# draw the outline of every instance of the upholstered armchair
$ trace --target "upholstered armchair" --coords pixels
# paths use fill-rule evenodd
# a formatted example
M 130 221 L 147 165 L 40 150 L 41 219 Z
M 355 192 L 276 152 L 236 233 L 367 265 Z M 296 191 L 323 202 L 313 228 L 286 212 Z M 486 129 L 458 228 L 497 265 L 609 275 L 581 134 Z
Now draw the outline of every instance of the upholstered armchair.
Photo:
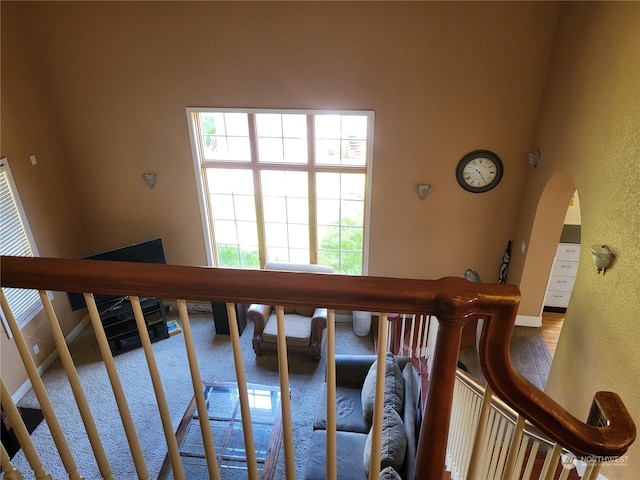
M 319 362 L 326 334 L 327 308 L 303 306 L 284 307 L 285 337 L 288 351 L 309 354 L 315 362 Z M 254 322 L 253 348 L 258 357 L 266 350 L 277 350 L 277 324 L 275 306 L 271 305 L 251 304 L 247 311 L 247 319 Z M 264 269 L 271 270 L 291 271 L 317 273 L 333 273 L 333 268 L 326 266 L 303 264 L 267 263 Z

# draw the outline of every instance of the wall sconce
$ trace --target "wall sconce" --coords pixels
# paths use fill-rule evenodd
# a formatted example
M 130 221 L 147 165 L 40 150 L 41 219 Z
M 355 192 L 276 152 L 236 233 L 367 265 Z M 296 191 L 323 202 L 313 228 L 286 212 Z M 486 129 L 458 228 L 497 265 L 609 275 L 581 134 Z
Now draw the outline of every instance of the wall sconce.
M 419 196 L 421 200 L 424 200 L 431 187 L 431 185 L 427 184 L 418 184 L 417 187 L 417 191 Z
M 603 244 L 594 244 L 591 248 L 593 262 L 597 269 L 598 274 L 602 272 L 603 276 L 606 270 L 611 264 L 615 256 L 608 246 Z
M 477 271 L 472 268 L 468 268 L 464 273 L 463 277 L 467 280 L 474 282 L 480 283 L 481 282 L 481 278 Z
M 528 162 L 531 168 L 531 170 L 534 170 L 537 166 L 540 160 L 540 158 L 541 154 L 540 154 L 539 150 L 535 150 L 528 153 Z
M 151 189 L 155 186 L 156 180 L 156 174 L 152 173 L 144 173 L 142 176 L 144 181 L 147 186 Z

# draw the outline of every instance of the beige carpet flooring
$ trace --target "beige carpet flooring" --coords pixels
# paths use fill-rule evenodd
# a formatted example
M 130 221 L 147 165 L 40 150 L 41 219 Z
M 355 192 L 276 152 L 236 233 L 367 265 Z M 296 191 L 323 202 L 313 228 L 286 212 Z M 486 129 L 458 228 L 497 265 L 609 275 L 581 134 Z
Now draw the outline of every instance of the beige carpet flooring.
M 93 330 L 89 325 L 69 346 L 106 451 L 114 477 L 120 480 L 129 480 L 137 477 L 108 377 L 100 356 Z M 166 444 L 143 350 L 136 349 L 115 357 L 116 365 L 127 397 L 151 479 L 156 478 L 166 453 Z M 319 365 L 306 357 L 292 356 L 289 361 L 290 385 L 297 478 L 303 477 L 314 413 L 319 393 L 325 377 L 324 355 Z M 65 374 L 58 359 L 42 376 L 81 474 L 86 480 L 102 479 L 95 461 Z M 153 344 L 154 355 L 158 364 L 174 432 L 193 395 L 193 390 L 189 373 L 183 333 Z M 212 315 L 208 314 L 191 314 L 191 322 L 201 376 L 204 381 L 219 382 L 235 382 L 235 374 L 230 337 L 226 335 L 216 335 Z M 261 357 L 255 357 L 251 344 L 253 326 L 250 322 L 241 337 L 244 367 L 248 383 L 279 385 L 276 355 L 266 353 Z M 31 436 L 47 469 L 54 479 L 69 478 L 54 447 L 46 421 L 42 423 Z M 336 324 L 336 353 L 365 354 L 374 352 L 372 336 L 358 337 L 353 333 L 351 324 Z M 14 457 L 14 464 L 26 474 L 25 478 L 32 478 L 24 453 L 20 452 Z M 38 402 L 32 390 L 19 401 L 20 406 L 37 407 Z M 285 478 L 281 462 L 276 474 L 276 479 Z

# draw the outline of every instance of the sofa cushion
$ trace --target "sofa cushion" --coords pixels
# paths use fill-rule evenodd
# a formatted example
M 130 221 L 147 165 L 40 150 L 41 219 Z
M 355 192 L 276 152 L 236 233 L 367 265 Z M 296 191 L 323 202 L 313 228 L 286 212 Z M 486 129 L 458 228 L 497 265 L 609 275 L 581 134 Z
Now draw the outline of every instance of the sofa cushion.
M 416 458 L 417 440 L 417 432 L 419 432 L 418 415 L 420 392 L 419 384 L 414 367 L 409 362 L 402 370 L 402 374 L 405 392 L 404 397 L 404 406 L 402 416 L 403 423 L 406 439 L 406 452 L 402 472 L 404 478 L 413 478 Z
M 363 416 L 361 401 L 361 390 L 358 388 L 345 387 L 337 385 L 336 390 L 336 429 L 340 431 L 349 431 L 367 434 L 370 428 Z M 321 429 L 326 430 L 326 410 L 327 406 L 326 393 L 326 384 L 324 384 L 316 407 L 313 429 Z
M 387 352 L 385 359 L 384 405 L 391 405 L 398 413 L 402 412 L 404 396 L 404 388 L 401 370 L 395 357 L 391 352 Z M 375 400 L 375 395 L 377 364 L 377 360 L 371 366 L 364 381 L 361 394 L 362 409 L 364 417 L 368 424 L 371 425 Z
M 329 266 L 314 264 L 291 263 L 273 262 L 267 262 L 265 265 L 265 270 L 272 270 L 283 271 L 296 272 L 319 273 L 333 273 L 333 268 Z
M 278 262 L 267 262 L 265 265 L 265 270 L 270 270 L 294 272 L 313 273 L 333 273 L 333 267 L 328 266 L 313 264 L 282 263 Z M 303 316 L 312 317 L 315 311 L 315 307 L 311 306 L 284 306 L 284 314 L 289 314 L 296 313 Z M 306 343 L 305 346 L 310 344 Z M 291 344 L 288 341 L 287 344 Z
M 339 431 L 336 434 L 337 465 L 338 477 L 341 480 L 367 480 L 367 475 L 362 462 L 353 460 L 363 458 L 364 447 L 366 442 L 367 435 L 359 433 Z M 326 480 L 326 431 L 322 430 L 316 430 L 312 432 L 309 452 L 304 476 L 305 480 Z
M 310 345 L 311 333 L 311 318 L 307 316 L 296 314 L 289 314 L 284 316 L 285 333 L 287 345 L 294 346 L 306 346 Z M 275 312 L 272 312 L 263 331 L 263 341 L 271 343 L 277 343 L 277 321 Z
M 312 317 L 315 312 L 316 308 L 312 306 L 284 306 L 284 314 L 289 314 L 296 313 L 308 317 Z
M 401 417 L 392 406 L 385 405 L 383 415 L 381 446 L 380 469 L 390 466 L 396 470 L 400 470 L 404 461 L 407 445 L 406 437 L 403 423 Z M 364 451 L 363 462 L 365 469 L 368 475 L 370 469 L 373 431 L 373 426 L 367 437 Z
M 402 480 L 401 476 L 391 467 L 385 467 L 380 473 L 379 480 Z M 405 477 L 408 478 L 413 478 L 411 477 Z

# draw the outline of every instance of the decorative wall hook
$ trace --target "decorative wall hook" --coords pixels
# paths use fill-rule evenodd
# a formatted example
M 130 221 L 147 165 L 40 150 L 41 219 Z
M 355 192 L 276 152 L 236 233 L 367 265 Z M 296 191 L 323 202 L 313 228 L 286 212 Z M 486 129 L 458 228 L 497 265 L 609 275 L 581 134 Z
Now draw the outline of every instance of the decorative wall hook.
M 598 274 L 602 273 L 604 275 L 607 268 L 609 268 L 615 257 L 613 253 L 606 244 L 594 244 L 591 248 L 592 254 L 592 258 Z
M 423 200 L 424 200 L 431 187 L 431 185 L 427 184 L 418 184 L 417 186 L 417 190 L 419 197 Z
M 144 173 L 142 176 L 144 181 L 147 186 L 151 189 L 155 186 L 156 180 L 156 174 L 152 173 Z
M 534 170 L 537 166 L 540 160 L 541 155 L 539 150 L 535 150 L 528 153 L 528 162 L 532 170 Z

